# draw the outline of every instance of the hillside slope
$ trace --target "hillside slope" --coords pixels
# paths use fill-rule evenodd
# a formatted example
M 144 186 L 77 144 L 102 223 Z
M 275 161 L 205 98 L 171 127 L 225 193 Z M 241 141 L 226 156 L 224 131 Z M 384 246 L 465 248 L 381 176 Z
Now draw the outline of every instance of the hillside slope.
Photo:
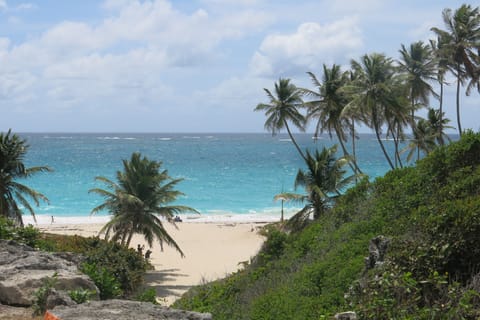
M 327 318 L 340 311 L 353 310 L 363 319 L 477 319 L 480 315 L 480 217 L 480 134 L 468 132 L 459 141 L 438 149 L 412 167 L 392 171 L 372 182 L 364 181 L 348 191 L 326 215 L 300 232 L 286 235 L 273 226 L 267 229 L 267 240 L 261 252 L 245 269 L 225 279 L 194 288 L 174 305 L 178 308 L 212 313 L 215 319 L 318 319 Z M 366 271 L 365 262 L 370 240 L 380 234 L 390 239 L 386 260 L 382 266 Z

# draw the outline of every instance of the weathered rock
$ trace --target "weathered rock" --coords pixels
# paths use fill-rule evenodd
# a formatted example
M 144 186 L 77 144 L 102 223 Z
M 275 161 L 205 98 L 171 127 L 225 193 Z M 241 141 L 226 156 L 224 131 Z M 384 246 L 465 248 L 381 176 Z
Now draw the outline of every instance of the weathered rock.
M 336 320 L 357 320 L 357 316 L 355 312 L 351 311 L 347 311 L 349 312 L 344 312 L 336 314 L 335 317 Z
M 365 260 L 365 264 L 366 270 L 368 270 L 383 264 L 388 246 L 389 242 L 389 239 L 381 235 L 374 238 L 370 241 L 369 248 L 369 256 Z
M 173 309 L 152 304 L 153 303 L 143 302 L 123 300 L 106 300 L 102 301 L 93 301 L 72 306 L 59 306 L 48 312 L 60 320 L 87 320 L 92 319 L 115 320 L 128 320 L 132 319 L 139 320 L 148 320 L 152 319 L 161 320 L 209 320 L 213 317 L 207 313 L 199 313 Z
M 42 286 L 42 279 L 46 277 L 51 277 L 56 273 L 57 279 L 56 289 L 63 290 L 86 289 L 96 291 L 98 296 L 98 290 L 93 282 L 85 275 L 80 273 L 74 263 L 46 252 L 37 251 L 27 246 L 18 244 L 12 241 L 8 241 L 0 240 L 0 303 L 15 306 L 31 306 L 33 301 L 33 293 Z
M 46 309 L 52 309 L 57 306 L 71 306 L 76 304 L 76 302 L 72 300 L 66 291 L 58 291 L 53 289 L 48 296 L 46 302 Z

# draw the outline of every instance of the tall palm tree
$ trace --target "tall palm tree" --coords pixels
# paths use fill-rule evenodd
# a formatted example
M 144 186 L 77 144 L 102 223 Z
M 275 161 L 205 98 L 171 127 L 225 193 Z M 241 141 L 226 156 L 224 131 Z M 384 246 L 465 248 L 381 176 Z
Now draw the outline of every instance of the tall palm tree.
M 411 104 L 411 109 L 412 115 L 411 119 L 412 127 L 415 122 L 415 110 L 422 106 L 427 106 L 429 103 L 429 95 L 438 96 L 429 82 L 437 79 L 437 65 L 432 52 L 431 46 L 420 41 L 411 44 L 408 50 L 402 43 L 400 52 L 401 56 L 399 63 L 399 70 L 405 74 L 406 82 L 409 92 L 409 96 Z
M 450 53 L 453 72 L 456 78 L 456 102 L 457 122 L 459 134 L 462 134 L 460 111 L 460 86 L 464 84 L 467 78 L 475 79 L 477 75 L 478 69 L 476 65 L 478 58 L 478 52 L 480 49 L 480 16 L 478 7 L 474 8 L 470 5 L 463 4 L 462 6 L 453 12 L 448 8 L 442 12 L 442 16 L 446 29 L 432 28 L 432 30 L 440 37 L 445 40 L 445 45 Z
M 320 133 L 327 131 L 331 139 L 333 131 L 336 135 L 345 157 L 351 157 L 345 146 L 347 140 L 346 129 L 351 129 L 350 119 L 342 112 L 348 102 L 344 87 L 348 80 L 348 74 L 341 71 L 340 66 L 334 64 L 330 69 L 324 63 L 322 81 L 321 83 L 312 72 L 307 72 L 318 91 L 314 91 L 309 89 L 301 89 L 303 94 L 307 96 L 313 97 L 313 100 L 303 103 L 308 108 L 307 115 L 307 119 L 317 119 L 315 137 Z M 355 159 L 352 158 L 351 166 L 353 171 L 360 173 L 362 172 L 357 165 Z
M 365 116 L 366 125 L 373 129 L 376 135 L 377 140 L 386 159 L 392 169 L 396 168 L 395 167 L 382 141 L 382 126 L 387 123 L 387 109 L 398 106 L 398 97 L 394 93 L 399 90 L 395 87 L 399 82 L 395 79 L 396 75 L 392 60 L 384 55 L 375 53 L 361 57 L 360 61 L 351 60 L 351 66 L 357 77 L 350 87 L 352 98 L 351 104 L 361 109 Z
M 264 127 L 274 135 L 285 127 L 291 140 L 302 158 L 305 159 L 305 155 L 297 143 L 293 136 L 288 123 L 291 122 L 296 127 L 304 132 L 306 119 L 299 111 L 299 108 L 303 106 L 303 102 L 300 90 L 295 85 L 290 83 L 290 79 L 286 79 L 280 78 L 277 84 L 275 82 L 275 94 L 265 88 L 264 89 L 270 101 L 269 103 L 261 103 L 256 106 L 255 111 L 264 111 L 267 118 Z
M 347 82 L 342 89 L 346 96 L 348 101 L 346 105 L 342 111 L 342 117 L 346 117 L 350 119 L 349 121 L 350 127 L 350 133 L 352 141 L 352 159 L 354 159 L 357 165 L 356 158 L 356 140 L 359 139 L 358 135 L 356 134 L 355 123 L 367 123 L 366 116 L 368 119 L 368 115 L 364 112 L 362 110 L 361 106 L 354 103 L 351 103 L 355 95 L 355 90 L 353 85 L 357 78 L 357 73 L 351 69 L 347 71 L 348 78 Z M 357 173 L 361 173 L 359 170 Z
M 445 82 L 445 75 L 449 69 L 451 64 L 450 61 L 452 55 L 448 52 L 449 48 L 446 44 L 446 40 L 440 36 L 438 36 L 436 41 L 434 40 L 430 40 L 430 45 L 433 51 L 437 67 L 437 81 L 440 85 L 439 100 L 439 115 L 440 117 L 439 122 L 441 127 L 442 121 L 443 114 L 444 116 L 443 107 L 444 85 L 448 83 Z M 443 131 L 443 128 L 439 128 Z
M 156 238 L 162 247 L 164 242 L 177 250 L 183 258 L 183 253 L 178 245 L 165 229 L 161 217 L 175 226 L 174 217 L 177 213 L 188 212 L 199 213 L 194 209 L 186 206 L 172 205 L 167 205 L 177 199 L 182 193 L 173 188 L 183 179 L 172 179 L 168 174 L 167 170 L 160 171 L 162 163 L 150 160 L 145 157 L 141 158 L 141 153 L 133 153 L 130 160 L 123 160 L 123 171 L 117 171 L 116 175 L 118 184 L 104 177 L 96 177 L 96 180 L 107 184 L 107 190 L 96 188 L 89 191 L 104 196 L 105 202 L 91 210 L 93 214 L 105 209 L 109 210 L 113 218 L 104 226 L 100 232 L 105 234 L 107 240 L 113 234 L 111 239 L 129 247 L 132 237 L 134 233 L 142 234 L 151 248 Z
M 47 197 L 35 190 L 25 185 L 18 182 L 18 180 L 28 178 L 38 173 L 51 171 L 50 167 L 40 166 L 27 168 L 24 163 L 24 158 L 29 147 L 25 140 L 14 134 L 10 130 L 5 134 L 0 132 L 0 215 L 12 220 L 19 226 L 23 226 L 22 210 L 19 204 L 25 208 L 32 216 L 36 223 L 36 219 L 34 211 L 27 199 L 30 198 L 38 207 L 40 199 L 48 203 Z
M 299 169 L 295 181 L 295 189 L 302 187 L 306 190 L 306 195 L 290 193 L 284 193 L 276 196 L 275 199 L 279 199 L 296 202 L 306 202 L 305 206 L 289 220 L 288 224 L 295 229 L 301 228 L 308 220 L 311 214 L 315 220 L 322 216 L 331 205 L 336 198 L 341 195 L 342 190 L 354 181 L 355 175 L 345 177 L 346 171 L 343 167 L 348 164 L 348 159 L 344 157 L 336 158 L 337 144 L 329 148 L 323 148 L 320 153 L 317 149 L 313 155 L 307 149 L 305 162 L 307 169 L 305 170 Z

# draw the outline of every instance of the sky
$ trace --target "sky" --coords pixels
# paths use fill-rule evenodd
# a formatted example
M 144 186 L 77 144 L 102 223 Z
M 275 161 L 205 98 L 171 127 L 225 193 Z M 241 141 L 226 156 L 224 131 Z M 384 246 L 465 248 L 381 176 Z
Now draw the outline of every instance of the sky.
M 141 0 L 72 1 L 56 0 L 0 0 L 0 131 L 11 129 L 15 132 L 264 132 L 265 114 L 252 111 L 258 103 L 269 102 L 262 88 L 272 89 L 279 77 L 288 78 L 298 86 L 314 89 L 306 72 L 311 71 L 320 78 L 323 64 L 338 64 L 348 70 L 351 59 L 359 59 L 362 55 L 378 52 L 398 60 L 400 45 L 434 38 L 431 27 L 444 27 L 441 17 L 443 8 L 459 8 L 464 1 L 442 0 L 334 0 L 275 0 Z M 469 97 L 461 96 L 462 127 L 480 131 L 480 94 L 475 91 Z M 445 108 L 452 125 L 456 124 L 454 86 L 452 78 L 452 84 L 446 88 Z M 438 108 L 438 102 L 432 99 L 431 105 Z

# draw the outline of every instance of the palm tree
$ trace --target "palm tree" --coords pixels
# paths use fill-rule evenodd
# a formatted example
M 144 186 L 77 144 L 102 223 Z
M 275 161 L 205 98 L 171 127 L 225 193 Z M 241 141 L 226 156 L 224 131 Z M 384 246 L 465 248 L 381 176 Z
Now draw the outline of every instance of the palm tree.
M 355 125 L 357 123 L 367 123 L 366 117 L 369 116 L 365 113 L 364 113 L 360 105 L 358 105 L 351 103 L 353 100 L 355 90 L 353 88 L 352 84 L 354 84 L 357 78 L 357 73 L 353 70 L 347 71 L 348 76 L 348 80 L 342 89 L 346 96 L 348 101 L 347 105 L 343 108 L 341 116 L 349 118 L 350 130 L 351 137 L 352 141 L 352 157 L 357 165 L 356 158 L 356 140 L 359 139 L 358 135 L 356 134 Z M 357 173 L 361 173 L 359 170 Z
M 433 51 L 433 55 L 434 55 L 437 66 L 437 80 L 440 86 L 439 100 L 439 104 L 440 126 L 442 123 L 442 118 L 444 114 L 443 109 L 444 83 L 446 85 L 445 78 L 445 74 L 449 69 L 451 64 L 449 58 L 450 60 L 451 55 L 448 51 L 449 47 L 446 44 L 446 40 L 438 35 L 437 40 L 438 41 L 430 40 L 430 45 Z M 440 127 L 441 131 L 444 130 Z
M 263 88 L 270 100 L 269 104 L 261 103 L 253 110 L 258 111 L 264 111 L 267 118 L 264 127 L 274 135 L 279 131 L 285 127 L 291 140 L 302 158 L 306 159 L 304 154 L 298 145 L 292 134 L 288 123 L 291 122 L 296 127 L 302 131 L 306 130 L 304 128 L 306 120 L 305 118 L 297 109 L 303 105 L 303 103 L 300 90 L 294 85 L 290 83 L 290 79 L 284 79 L 280 78 L 277 84 L 275 82 L 275 95 L 271 93 L 269 89 Z
M 387 121 L 387 109 L 399 106 L 398 96 L 393 93 L 398 92 L 395 70 L 391 59 L 382 54 L 375 53 L 362 56 L 359 62 L 351 60 L 352 71 L 356 74 L 356 78 L 349 87 L 352 95 L 352 99 L 349 103 L 362 110 L 366 124 L 375 131 L 376 137 L 381 149 L 391 168 L 394 169 L 394 165 L 383 144 L 381 135 L 382 127 Z
M 199 213 L 194 209 L 186 206 L 172 205 L 167 204 L 175 201 L 177 197 L 183 194 L 173 188 L 183 179 L 172 179 L 168 174 L 167 170 L 160 171 L 162 163 L 148 160 L 145 156 L 142 160 L 140 153 L 133 153 L 130 160 L 123 160 L 124 170 L 116 173 L 118 184 L 104 177 L 96 177 L 96 180 L 106 184 L 108 190 L 96 188 L 89 191 L 105 197 L 105 202 L 91 210 L 93 214 L 105 209 L 109 210 L 113 218 L 103 227 L 100 233 L 104 233 L 107 240 L 113 232 L 112 240 L 117 241 L 129 247 L 132 237 L 134 233 L 142 234 L 151 248 L 154 240 L 158 240 L 162 248 L 164 242 L 173 247 L 184 257 L 183 251 L 165 229 L 161 218 L 176 226 L 173 219 L 176 214 L 184 212 L 190 212 Z
M 437 144 L 441 145 L 445 145 L 445 140 L 449 141 L 451 140 L 448 135 L 444 133 L 444 128 L 454 128 L 448 125 L 450 119 L 444 117 L 444 113 L 442 114 L 439 109 L 429 108 L 426 121 L 427 120 L 429 128 L 431 129 L 431 133 Z
M 436 147 L 435 140 L 435 136 L 427 120 L 423 119 L 419 119 L 414 129 L 413 133 L 413 137 L 410 142 L 402 151 L 403 152 L 409 151 L 407 157 L 407 161 L 411 161 L 416 151 L 417 156 L 415 160 L 419 161 L 421 152 L 423 152 L 425 155 L 429 153 Z
M 448 8 L 443 11 L 442 16 L 446 29 L 431 28 L 440 38 L 445 40 L 445 45 L 448 51 L 451 55 L 451 60 L 453 72 L 456 77 L 456 100 L 457 122 L 459 134 L 462 134 L 460 111 L 460 86 L 464 84 L 465 80 L 469 78 L 475 79 L 477 77 L 478 69 L 476 65 L 478 58 L 478 52 L 480 49 L 480 19 L 479 8 L 473 8 L 469 5 L 464 4 L 453 12 Z
M 400 71 L 404 73 L 406 78 L 406 83 L 409 90 L 409 94 L 411 105 L 411 109 L 412 115 L 411 119 L 412 127 L 415 122 L 415 111 L 420 106 L 427 106 L 429 103 L 429 98 L 430 94 L 436 97 L 438 97 L 429 83 L 429 81 L 436 80 L 437 72 L 436 68 L 437 66 L 430 46 L 420 41 L 412 43 L 408 50 L 402 43 L 400 52 L 401 56 L 401 60 L 399 62 Z
M 354 181 L 355 175 L 344 177 L 346 173 L 344 166 L 348 164 L 348 159 L 344 157 L 336 158 L 337 144 L 329 148 L 323 148 L 320 153 L 317 149 L 313 155 L 307 150 L 305 162 L 307 166 L 306 170 L 299 169 L 295 181 L 295 189 L 302 187 L 306 190 L 306 195 L 290 193 L 285 193 L 275 196 L 276 199 L 297 202 L 306 202 L 305 206 L 289 220 L 288 225 L 294 229 L 301 227 L 306 224 L 311 214 L 315 220 L 321 217 L 332 204 L 335 199 L 339 196 L 344 188 Z
M 23 206 L 32 216 L 36 223 L 36 219 L 34 211 L 26 198 L 30 198 L 38 207 L 40 199 L 48 203 L 47 197 L 23 184 L 19 183 L 18 180 L 28 178 L 38 173 L 51 171 L 51 169 L 45 166 L 41 166 L 26 168 L 24 162 L 24 158 L 29 147 L 24 139 L 21 139 L 18 135 L 14 134 L 10 130 L 5 134 L 0 132 L 0 215 L 12 220 L 19 226 L 23 226 L 22 210 L 19 205 Z
M 304 95 L 313 97 L 314 100 L 303 103 L 308 108 L 307 119 L 315 118 L 317 121 L 315 136 L 326 131 L 329 133 L 330 138 L 332 138 L 332 131 L 336 134 L 345 157 L 351 157 L 344 145 L 347 140 L 345 129 L 351 129 L 350 119 L 344 115 L 343 111 L 347 103 L 347 95 L 343 89 L 348 80 L 348 74 L 341 71 L 340 66 L 334 64 L 330 69 L 324 63 L 323 68 L 323 77 L 321 83 L 312 72 L 307 72 L 309 75 L 314 85 L 318 88 L 318 92 L 307 89 L 301 89 Z M 350 164 L 354 172 L 362 173 L 357 165 L 354 157 Z

